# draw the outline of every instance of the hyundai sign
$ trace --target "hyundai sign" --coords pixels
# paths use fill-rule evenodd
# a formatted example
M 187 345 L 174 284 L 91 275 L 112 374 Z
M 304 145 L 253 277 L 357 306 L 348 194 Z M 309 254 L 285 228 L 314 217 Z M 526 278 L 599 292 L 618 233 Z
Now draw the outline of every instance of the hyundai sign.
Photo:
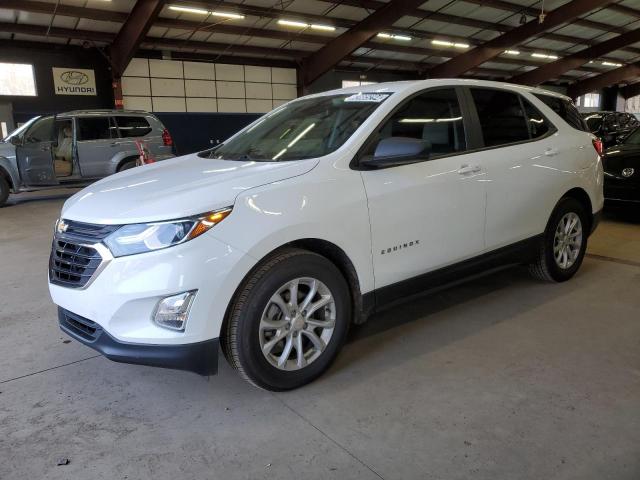
M 52 67 L 53 73 L 55 94 L 62 95 L 75 95 L 96 96 L 95 70 L 90 69 L 65 68 Z

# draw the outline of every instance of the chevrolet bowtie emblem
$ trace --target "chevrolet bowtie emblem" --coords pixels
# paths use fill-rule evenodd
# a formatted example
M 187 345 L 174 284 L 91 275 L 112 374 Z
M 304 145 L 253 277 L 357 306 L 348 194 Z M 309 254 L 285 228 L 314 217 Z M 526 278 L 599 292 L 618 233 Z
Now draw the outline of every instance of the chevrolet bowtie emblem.
M 62 220 L 61 219 L 58 223 L 57 228 L 57 233 L 62 233 L 66 232 L 68 228 L 68 224 L 67 224 Z

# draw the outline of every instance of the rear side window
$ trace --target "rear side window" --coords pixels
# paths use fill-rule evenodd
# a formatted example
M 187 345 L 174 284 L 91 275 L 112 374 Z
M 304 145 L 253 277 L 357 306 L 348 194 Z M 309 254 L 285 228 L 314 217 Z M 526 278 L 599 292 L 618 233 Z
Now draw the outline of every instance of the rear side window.
M 78 141 L 84 141 L 108 139 L 112 138 L 111 133 L 109 117 L 102 116 L 100 117 L 82 117 L 78 118 Z
M 148 122 L 144 117 L 134 116 L 116 116 L 116 121 L 121 137 L 127 138 L 130 137 L 141 137 L 147 135 L 152 129 Z
M 519 96 L 514 93 L 501 90 L 472 88 L 471 93 L 475 103 L 479 119 L 485 147 L 492 147 L 530 140 L 528 125 Z
M 525 99 L 522 99 L 522 101 L 527 119 L 528 120 L 531 138 L 534 139 L 542 137 L 549 133 L 553 128 L 539 110 Z
M 577 109 L 571 101 L 557 97 L 554 97 L 550 95 L 538 94 L 534 94 L 537 98 L 543 102 L 568 123 L 569 125 L 578 130 L 585 131 L 589 131 L 589 129 L 586 125 Z
M 466 149 L 466 145 L 462 115 L 455 89 L 438 89 L 425 92 L 411 99 L 397 110 L 379 131 L 379 140 L 391 137 L 402 137 L 423 140 L 430 144 L 430 152 L 432 156 L 444 155 L 462 151 Z

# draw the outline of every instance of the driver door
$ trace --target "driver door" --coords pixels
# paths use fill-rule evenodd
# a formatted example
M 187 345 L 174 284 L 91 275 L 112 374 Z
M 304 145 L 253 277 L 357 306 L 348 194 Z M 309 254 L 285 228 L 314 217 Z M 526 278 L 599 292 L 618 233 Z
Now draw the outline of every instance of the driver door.
M 457 92 L 453 87 L 428 90 L 412 98 L 398 108 L 376 133 L 368 153 L 373 153 L 380 140 L 387 138 L 423 140 L 426 153 L 414 159 L 399 157 L 396 165 L 385 164 L 384 168 L 361 171 L 368 201 L 371 229 L 373 259 L 376 290 L 418 276 L 411 285 L 401 284 L 402 294 L 410 294 L 412 289 L 422 290 L 422 275 L 482 253 L 484 248 L 485 204 L 485 188 L 483 167 L 475 162 L 475 153 L 465 153 L 468 147 L 465 125 Z M 386 293 L 394 296 L 393 287 Z
M 21 144 L 16 147 L 17 161 L 19 168 L 20 174 L 25 185 L 29 186 L 50 185 L 54 185 L 58 183 L 55 175 L 52 149 L 54 145 L 54 117 L 46 117 L 36 121 L 27 131 L 24 135 Z

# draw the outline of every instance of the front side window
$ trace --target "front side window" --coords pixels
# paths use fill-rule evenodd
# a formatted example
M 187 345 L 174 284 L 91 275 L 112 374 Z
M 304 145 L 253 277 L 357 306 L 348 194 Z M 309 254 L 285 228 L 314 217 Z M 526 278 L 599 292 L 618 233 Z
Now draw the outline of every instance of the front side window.
M 144 117 L 136 116 L 117 116 L 115 117 L 119 132 L 121 137 L 125 138 L 136 137 L 141 137 L 147 135 L 152 129 L 148 122 Z
M 334 151 L 344 144 L 355 131 L 391 93 L 364 92 L 356 94 L 346 94 L 322 96 L 294 101 L 267 114 L 231 139 L 213 150 L 202 152 L 199 156 L 232 160 L 281 161 L 321 157 Z
M 379 141 L 391 137 L 397 137 L 417 139 L 425 142 L 425 154 L 431 157 L 450 154 L 466 150 L 465 134 L 462 115 L 456 91 L 452 88 L 430 90 L 413 98 L 395 112 L 382 126 L 378 132 Z
M 88 117 L 78 118 L 78 141 L 102 140 L 111 138 L 111 133 L 109 117 L 103 116 L 98 117 Z
M 502 90 L 472 88 L 471 92 L 476 106 L 485 147 L 494 147 L 529 140 L 529 130 L 519 96 L 515 93 Z
M 25 137 L 25 143 L 38 143 L 42 142 L 53 141 L 54 127 L 54 121 L 53 117 L 47 117 L 35 121 L 33 125 L 28 130 Z

